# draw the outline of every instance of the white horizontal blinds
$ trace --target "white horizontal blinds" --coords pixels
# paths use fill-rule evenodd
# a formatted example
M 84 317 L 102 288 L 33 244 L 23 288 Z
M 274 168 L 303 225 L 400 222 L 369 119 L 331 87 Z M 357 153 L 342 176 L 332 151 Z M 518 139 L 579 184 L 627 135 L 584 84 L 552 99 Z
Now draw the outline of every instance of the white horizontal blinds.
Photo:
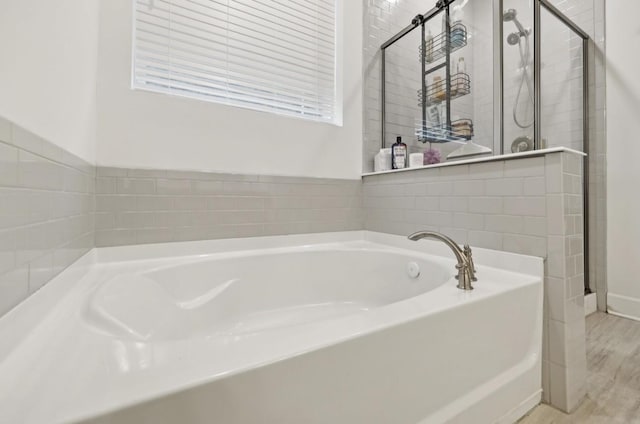
M 331 122 L 335 120 L 336 84 L 336 0 L 136 0 L 135 10 L 134 64 L 133 87 L 203 99 L 226 104 Z

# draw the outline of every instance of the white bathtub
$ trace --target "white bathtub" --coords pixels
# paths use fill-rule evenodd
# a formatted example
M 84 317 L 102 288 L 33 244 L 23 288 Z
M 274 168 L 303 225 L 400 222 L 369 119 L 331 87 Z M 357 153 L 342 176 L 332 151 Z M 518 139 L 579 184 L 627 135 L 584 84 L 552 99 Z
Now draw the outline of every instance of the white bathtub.
M 541 399 L 542 259 L 478 249 L 474 249 L 478 279 L 471 293 L 456 288 L 453 254 L 443 245 L 429 241 L 412 242 L 402 237 L 363 232 L 227 240 L 96 249 L 0 321 L 0 423 L 90 422 L 95 423 L 472 423 L 514 422 Z M 410 262 L 421 274 L 414 278 L 406 271 Z

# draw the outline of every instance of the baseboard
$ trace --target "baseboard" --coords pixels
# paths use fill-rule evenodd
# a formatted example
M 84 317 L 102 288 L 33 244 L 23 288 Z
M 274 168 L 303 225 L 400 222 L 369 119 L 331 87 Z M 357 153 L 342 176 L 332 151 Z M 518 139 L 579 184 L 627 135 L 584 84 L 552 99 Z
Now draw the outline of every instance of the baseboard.
M 624 314 L 612 311 L 608 311 L 609 314 L 612 315 L 619 317 L 636 321 L 639 321 L 640 323 L 640 317 L 629 315 Z
M 607 296 L 607 309 L 610 314 L 638 321 L 640 321 L 640 299 L 620 295 L 612 294 L 610 291 Z

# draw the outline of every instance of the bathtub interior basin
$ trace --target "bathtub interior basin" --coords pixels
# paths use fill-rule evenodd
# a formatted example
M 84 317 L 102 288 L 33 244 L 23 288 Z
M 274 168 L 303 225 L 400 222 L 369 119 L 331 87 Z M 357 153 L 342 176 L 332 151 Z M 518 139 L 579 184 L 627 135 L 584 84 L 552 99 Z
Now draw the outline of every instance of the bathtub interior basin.
M 97 288 L 88 301 L 85 318 L 90 325 L 113 336 L 145 341 L 181 339 L 227 335 L 241 335 L 324 320 L 366 311 L 416 296 L 434 289 L 453 277 L 454 269 L 441 263 L 381 250 L 367 249 L 338 249 L 309 248 L 301 251 L 287 251 L 220 259 L 206 259 L 180 265 L 166 266 L 149 271 L 117 275 L 106 281 Z

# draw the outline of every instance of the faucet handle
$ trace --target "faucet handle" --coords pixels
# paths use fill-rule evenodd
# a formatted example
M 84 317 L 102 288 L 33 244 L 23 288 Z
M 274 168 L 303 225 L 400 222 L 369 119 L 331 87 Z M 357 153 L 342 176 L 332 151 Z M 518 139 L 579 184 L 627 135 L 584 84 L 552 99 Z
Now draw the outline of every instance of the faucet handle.
M 463 245 L 463 251 L 466 257 L 467 261 L 469 265 L 469 270 L 470 276 L 472 281 L 477 281 L 477 279 L 475 276 L 476 269 L 474 263 L 472 254 L 472 250 L 468 244 Z

